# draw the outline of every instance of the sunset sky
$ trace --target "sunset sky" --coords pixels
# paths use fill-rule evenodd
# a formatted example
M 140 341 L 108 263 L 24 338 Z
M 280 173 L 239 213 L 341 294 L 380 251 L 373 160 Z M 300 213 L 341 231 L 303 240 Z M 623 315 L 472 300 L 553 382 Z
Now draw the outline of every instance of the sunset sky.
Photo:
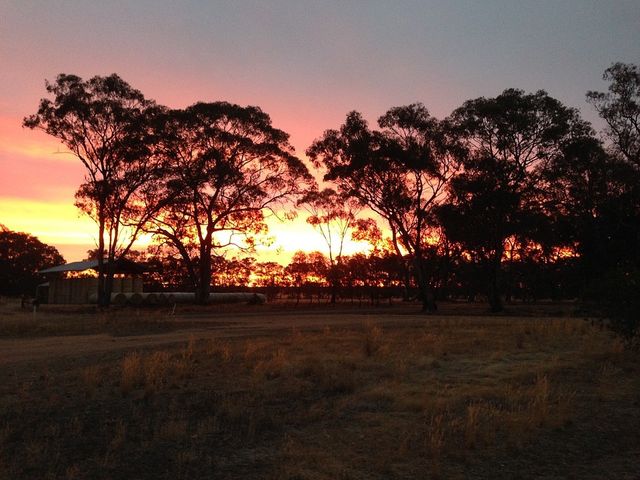
M 440 119 L 469 98 L 494 95 L 511 86 L 531 91 L 543 88 L 569 106 L 579 107 L 585 117 L 600 128 L 592 108 L 584 101 L 586 91 L 607 89 L 600 75 L 614 61 L 640 63 L 640 0 L 568 0 L 280 1 L 142 1 L 0 0 L 0 223 L 12 229 L 30 233 L 58 247 L 68 261 L 80 260 L 93 245 L 94 223 L 79 214 L 73 204 L 75 190 L 83 178 L 83 168 L 54 138 L 21 127 L 22 118 L 35 112 L 40 98 L 45 95 L 44 79 L 52 80 L 61 72 L 87 77 L 116 73 L 148 97 L 170 107 L 183 107 L 198 101 L 222 100 L 259 106 L 270 115 L 275 126 L 288 132 L 299 156 L 325 129 L 340 126 L 347 112 L 356 108 L 372 122 L 390 107 L 421 101 Z M 321 237 L 301 218 L 289 225 L 272 224 L 273 246 L 268 258 L 285 261 L 297 248 L 322 249 Z

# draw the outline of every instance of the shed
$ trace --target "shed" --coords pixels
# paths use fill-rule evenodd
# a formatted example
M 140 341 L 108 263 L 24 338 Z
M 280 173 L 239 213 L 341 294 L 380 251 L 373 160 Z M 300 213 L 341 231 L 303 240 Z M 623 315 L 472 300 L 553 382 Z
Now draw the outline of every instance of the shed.
M 57 266 L 40 271 L 39 273 L 48 277 L 48 282 L 39 286 L 38 296 L 43 302 L 46 297 L 46 303 L 53 304 L 89 304 L 97 296 L 98 284 L 97 272 L 98 266 L 98 260 L 85 260 Z M 145 270 L 144 265 L 128 260 L 123 259 L 115 261 L 112 293 L 141 293 L 143 289 L 143 283 L 141 275 Z

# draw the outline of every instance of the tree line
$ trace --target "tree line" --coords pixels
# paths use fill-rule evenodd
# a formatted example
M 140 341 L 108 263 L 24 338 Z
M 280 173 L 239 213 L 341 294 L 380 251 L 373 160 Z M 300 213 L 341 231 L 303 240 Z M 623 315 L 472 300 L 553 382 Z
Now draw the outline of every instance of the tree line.
M 309 221 L 327 242 L 327 281 L 334 301 L 344 277 L 342 245 L 348 236 L 384 243 L 399 265 L 399 284 L 418 295 L 426 312 L 437 309 L 437 301 L 452 285 L 485 294 L 493 311 L 498 312 L 513 286 L 513 265 L 534 265 L 541 281 L 557 286 L 564 275 L 574 278 L 570 290 L 580 297 L 626 309 L 638 281 L 640 181 L 640 72 L 635 64 L 615 63 L 603 73 L 609 90 L 585 94 L 607 126 L 598 133 L 577 112 L 541 90 L 533 93 L 511 88 L 494 97 L 468 100 L 444 119 L 434 118 L 423 103 L 392 107 L 371 126 L 358 111 L 349 112 L 343 124 L 322 133 L 305 152 L 311 165 L 324 180 L 323 189 L 290 145 L 288 134 L 274 127 L 269 116 L 258 107 L 243 107 L 225 102 L 198 103 L 183 109 L 171 109 L 150 100 L 115 74 L 86 80 L 64 73 L 45 86 L 50 97 L 42 99 L 37 113 L 24 119 L 25 127 L 38 128 L 59 139 L 83 164 L 87 174 L 76 194 L 76 205 L 98 223 L 99 302 L 109 304 L 113 260 L 128 254 L 140 234 L 152 234 L 156 244 L 180 261 L 181 269 L 200 301 L 206 301 L 212 281 L 216 285 L 215 260 L 231 247 L 251 250 L 258 236 L 266 232 L 266 217 L 273 215 L 289 218 L 297 210 L 307 209 Z

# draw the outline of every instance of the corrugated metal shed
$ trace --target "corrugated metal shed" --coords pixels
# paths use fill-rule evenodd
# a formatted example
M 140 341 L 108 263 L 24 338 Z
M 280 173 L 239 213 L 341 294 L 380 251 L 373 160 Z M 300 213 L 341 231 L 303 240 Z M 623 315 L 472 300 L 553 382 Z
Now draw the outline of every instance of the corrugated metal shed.
M 92 269 L 97 271 L 98 265 L 98 260 L 87 260 L 83 261 L 73 262 L 45 269 L 38 272 L 40 274 L 47 274 L 67 272 L 78 272 Z M 144 266 L 135 262 L 128 260 L 123 259 L 116 261 L 115 273 L 141 273 L 145 271 Z

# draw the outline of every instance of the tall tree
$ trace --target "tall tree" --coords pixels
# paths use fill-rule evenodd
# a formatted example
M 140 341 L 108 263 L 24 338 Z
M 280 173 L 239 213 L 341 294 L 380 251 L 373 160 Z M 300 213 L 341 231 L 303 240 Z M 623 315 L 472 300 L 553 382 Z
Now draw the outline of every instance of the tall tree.
M 351 112 L 339 130 L 329 130 L 308 149 L 307 153 L 316 166 L 322 166 L 326 169 L 325 180 L 335 183 L 343 194 L 354 198 L 386 220 L 391 231 L 393 243 L 401 259 L 407 253 L 412 265 L 407 265 L 415 275 L 425 311 L 435 310 L 435 301 L 430 285 L 433 275 L 432 263 L 428 261 L 428 253 L 433 247 L 432 226 L 434 208 L 443 199 L 446 185 L 458 167 L 458 155 L 460 151 L 441 123 L 431 116 L 423 104 L 412 104 L 391 109 L 377 120 L 380 130 L 371 130 L 359 112 Z
M 98 277 L 98 300 L 100 305 L 108 305 L 110 298 L 114 260 L 128 251 L 140 230 L 142 221 L 131 222 L 140 214 L 140 205 L 136 196 L 152 174 L 155 166 L 151 159 L 149 115 L 156 110 L 155 104 L 115 74 L 105 77 L 97 76 L 85 81 L 76 75 L 60 74 L 54 83 L 46 82 L 46 90 L 53 98 L 42 98 L 37 113 L 24 119 L 23 126 L 34 129 L 38 128 L 58 139 L 80 160 L 85 168 L 85 180 L 76 193 L 76 205 L 97 223 Z M 132 223 L 134 227 L 123 236 L 123 229 Z
M 572 138 L 590 133 L 590 127 L 580 119 L 576 111 L 566 107 L 543 91 L 527 94 L 520 90 L 508 89 L 495 98 L 481 98 L 467 101 L 450 116 L 449 123 L 469 151 L 464 160 L 464 169 L 451 184 L 449 205 L 439 210 L 439 214 L 451 239 L 462 243 L 477 261 L 485 273 L 488 297 L 492 311 L 502 311 L 501 286 L 501 266 L 506 239 L 513 235 L 531 234 L 544 215 L 544 193 L 540 188 L 540 172 L 544 165 L 561 152 L 562 147 Z
M 605 121 L 607 125 L 605 135 L 610 142 L 610 146 L 613 152 L 640 170 L 640 70 L 635 64 L 615 63 L 604 72 L 603 79 L 610 82 L 607 93 L 591 91 L 587 93 L 587 99 L 596 109 L 598 113 Z
M 332 189 L 328 188 L 320 191 L 313 187 L 297 204 L 304 207 L 309 213 L 306 221 L 320 233 L 328 249 L 329 269 L 328 275 L 331 288 L 331 303 L 336 303 L 338 290 L 340 283 L 339 273 L 343 255 L 344 243 L 349 233 L 354 227 L 356 223 L 356 218 L 361 208 L 354 199 L 344 198 Z
M 631 343 L 640 349 L 640 321 L 638 315 L 640 304 L 637 293 L 640 282 L 640 69 L 634 64 L 615 63 L 604 72 L 603 78 L 610 82 L 608 92 L 587 92 L 587 99 L 596 109 L 607 125 L 604 132 L 607 150 L 618 162 L 614 187 L 607 192 L 606 210 L 598 216 L 597 223 L 604 224 L 606 242 L 601 243 L 606 249 L 604 267 L 599 270 L 605 273 L 598 283 L 599 303 L 614 330 L 625 337 Z
M 564 147 L 561 155 L 556 156 L 545 168 L 541 179 L 545 182 L 549 195 L 549 211 L 553 219 L 554 228 L 560 243 L 575 250 L 579 256 L 582 269 L 583 290 L 587 288 L 593 283 L 598 281 L 619 255 L 615 253 L 622 245 L 615 245 L 620 237 L 620 229 L 623 223 L 617 213 L 623 210 L 620 202 L 624 196 L 625 186 L 625 177 L 632 172 L 619 161 L 607 154 L 601 143 L 593 137 L 584 137 L 576 139 Z
M 209 103 L 198 103 L 183 110 L 172 110 L 165 114 L 160 129 L 162 133 L 157 152 L 162 159 L 165 175 L 153 183 L 153 188 L 148 189 L 146 203 L 160 205 L 146 230 L 161 238 L 177 250 L 187 269 L 199 302 L 207 302 L 212 278 L 212 257 L 228 247 L 251 248 L 257 234 L 266 232 L 265 217 L 274 214 L 290 200 L 305 190 L 313 180 L 303 162 L 294 155 L 286 133 L 272 126 L 270 117 L 258 107 L 243 107 L 225 102 Z
M 0 224 L 0 293 L 6 295 L 33 294 L 38 282 L 37 271 L 64 263 L 64 259 L 55 247 L 44 244 L 35 237 L 29 234 L 12 231 Z

